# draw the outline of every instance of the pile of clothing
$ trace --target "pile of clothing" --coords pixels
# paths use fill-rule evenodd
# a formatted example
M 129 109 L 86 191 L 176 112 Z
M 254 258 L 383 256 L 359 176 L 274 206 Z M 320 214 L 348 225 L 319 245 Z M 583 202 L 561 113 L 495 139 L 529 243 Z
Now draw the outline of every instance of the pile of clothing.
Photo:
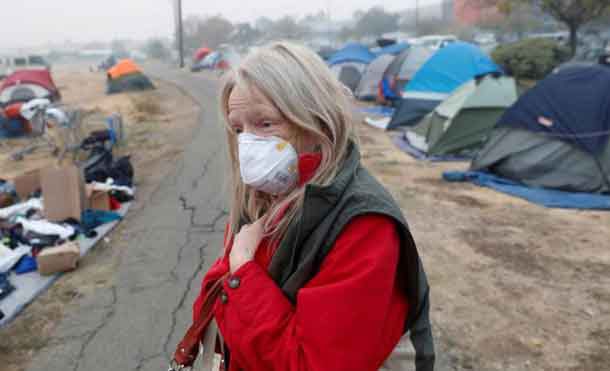
M 13 183 L 0 178 L 0 301 L 8 297 L 16 289 L 11 283 L 12 274 L 19 275 L 36 272 L 42 275 L 50 275 L 76 268 L 75 263 L 80 257 L 78 237 L 93 238 L 97 236 L 96 227 L 121 219 L 121 215 L 117 212 L 123 204 L 134 200 L 133 177 L 133 170 L 127 156 L 116 161 L 109 162 L 107 166 L 92 167 L 93 171 L 84 174 L 90 181 L 86 183 L 86 195 L 90 197 L 87 208 L 82 209 L 80 219 L 74 218 L 50 221 L 46 218 L 44 196 L 41 189 L 36 189 L 24 197 L 20 197 Z M 104 176 L 111 173 L 118 175 L 119 185 L 110 177 Z M 93 201 L 92 195 L 103 195 L 103 197 Z M 103 183 L 91 179 L 104 179 Z

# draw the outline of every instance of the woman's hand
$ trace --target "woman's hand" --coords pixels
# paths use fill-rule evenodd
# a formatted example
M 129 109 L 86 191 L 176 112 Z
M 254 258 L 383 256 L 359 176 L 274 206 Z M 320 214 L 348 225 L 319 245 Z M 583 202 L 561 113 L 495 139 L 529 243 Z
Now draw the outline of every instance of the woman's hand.
M 248 225 L 244 225 L 235 237 L 229 258 L 231 274 L 238 270 L 241 266 L 254 259 L 255 254 L 260 243 L 264 235 L 264 231 L 265 217 L 262 217 L 253 223 Z

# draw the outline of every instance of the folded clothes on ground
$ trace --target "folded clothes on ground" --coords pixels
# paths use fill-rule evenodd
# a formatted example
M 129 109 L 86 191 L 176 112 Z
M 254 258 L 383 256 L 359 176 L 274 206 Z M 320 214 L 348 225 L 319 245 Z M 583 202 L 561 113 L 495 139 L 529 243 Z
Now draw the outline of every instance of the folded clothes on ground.
M 23 256 L 28 255 L 31 251 L 31 247 L 26 245 L 22 245 L 12 250 L 0 244 L 0 273 L 5 273 L 11 270 Z
M 72 226 L 68 225 L 62 225 L 54 223 L 49 222 L 45 220 L 29 220 L 22 217 L 16 218 L 16 222 L 22 225 L 25 232 L 31 231 L 43 235 L 56 235 L 63 239 L 67 239 L 71 237 L 75 234 L 75 230 Z
M 36 259 L 33 257 L 25 254 L 13 268 L 16 274 L 24 274 L 32 272 L 37 271 L 37 266 Z
M 9 219 L 17 215 L 24 215 L 31 209 L 43 210 L 43 204 L 41 199 L 37 198 L 33 198 L 28 201 L 11 206 L 6 208 L 0 209 L 0 218 L 5 219 Z
M 101 225 L 115 221 L 121 219 L 121 215 L 115 212 L 106 211 L 100 210 L 93 210 L 89 209 L 82 212 L 81 223 L 81 227 L 86 231 L 92 230 L 96 228 Z

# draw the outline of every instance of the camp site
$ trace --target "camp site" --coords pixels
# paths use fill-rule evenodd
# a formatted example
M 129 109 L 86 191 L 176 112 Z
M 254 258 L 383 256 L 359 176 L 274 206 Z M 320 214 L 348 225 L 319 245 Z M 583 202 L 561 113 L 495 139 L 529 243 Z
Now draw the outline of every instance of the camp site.
M 102 3 L 57 0 L 48 4 L 4 3 L 3 13 L 30 15 L 2 21 L 11 32 L 0 35 L 0 371 L 63 370 L 187 370 L 236 370 L 593 371 L 610 370 L 610 0 L 431 0 L 291 3 L 279 0 L 263 0 L 253 5 L 231 0 L 216 3 L 175 0 L 162 2 L 109 0 Z M 393 220 L 391 238 L 382 239 L 378 220 Z M 376 270 L 386 275 L 383 281 L 369 279 Z M 238 247 L 257 242 L 240 257 Z M 417 336 L 430 335 L 424 346 Z

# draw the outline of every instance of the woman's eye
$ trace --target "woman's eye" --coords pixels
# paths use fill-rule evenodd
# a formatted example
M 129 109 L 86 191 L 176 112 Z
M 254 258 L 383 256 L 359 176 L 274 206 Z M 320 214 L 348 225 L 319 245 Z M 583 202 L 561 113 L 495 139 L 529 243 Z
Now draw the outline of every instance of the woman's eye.
M 272 122 L 268 121 L 265 121 L 261 123 L 262 127 L 267 128 L 271 127 L 272 126 Z
M 233 127 L 233 131 L 237 134 L 239 134 L 243 132 L 243 129 L 240 127 Z

